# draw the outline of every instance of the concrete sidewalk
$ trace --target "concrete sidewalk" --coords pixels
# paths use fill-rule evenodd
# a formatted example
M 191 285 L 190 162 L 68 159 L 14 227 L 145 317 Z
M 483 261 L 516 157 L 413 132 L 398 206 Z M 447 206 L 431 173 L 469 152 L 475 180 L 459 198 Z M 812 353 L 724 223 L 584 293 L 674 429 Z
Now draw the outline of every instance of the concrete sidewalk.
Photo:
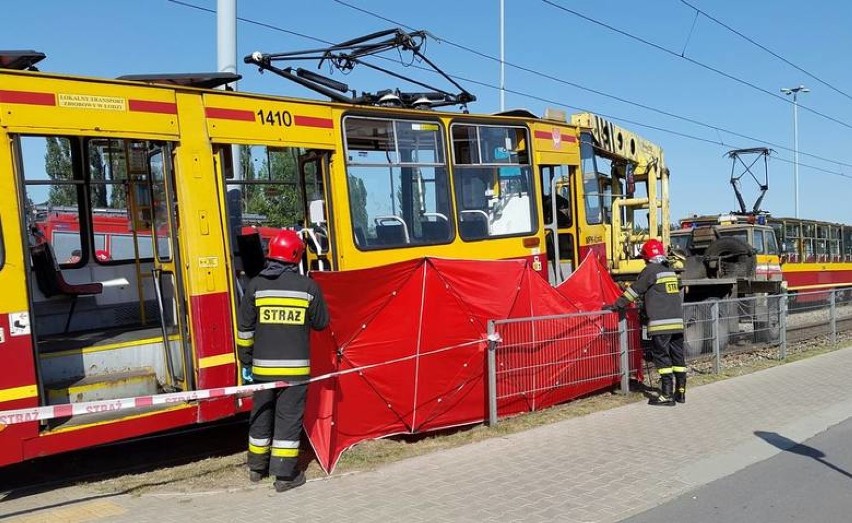
M 0 516 L 16 522 L 53 521 L 133 521 L 137 522 L 192 521 L 207 523 L 234 521 L 379 521 L 539 521 L 600 522 L 617 521 L 655 506 L 678 495 L 774 455 L 781 451 L 755 435 L 755 431 L 773 432 L 795 441 L 802 441 L 852 416 L 852 347 L 847 349 L 688 390 L 688 404 L 670 408 L 656 408 L 638 403 L 499 438 L 398 462 L 375 471 L 313 481 L 291 493 L 275 494 L 270 485 L 247 490 L 198 494 L 162 494 L 105 496 L 78 486 L 37 496 L 0 502 Z

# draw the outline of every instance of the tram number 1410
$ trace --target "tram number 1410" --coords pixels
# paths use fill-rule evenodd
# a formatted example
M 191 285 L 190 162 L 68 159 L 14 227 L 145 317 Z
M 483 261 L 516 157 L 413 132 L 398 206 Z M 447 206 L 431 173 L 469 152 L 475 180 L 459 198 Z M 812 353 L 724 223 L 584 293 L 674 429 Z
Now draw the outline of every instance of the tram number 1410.
M 268 111 L 261 109 L 256 112 L 258 116 L 261 124 L 264 125 L 290 127 L 292 124 L 292 116 L 290 112 L 286 111 Z

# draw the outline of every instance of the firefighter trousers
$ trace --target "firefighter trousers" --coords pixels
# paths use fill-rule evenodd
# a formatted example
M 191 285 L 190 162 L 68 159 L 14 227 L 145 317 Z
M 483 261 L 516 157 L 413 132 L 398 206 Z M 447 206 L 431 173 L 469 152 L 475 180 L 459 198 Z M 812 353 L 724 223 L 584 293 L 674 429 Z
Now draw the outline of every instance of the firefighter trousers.
M 277 389 L 256 391 L 253 395 L 253 406 L 250 419 L 249 438 L 249 449 L 247 463 L 250 470 L 264 473 L 268 470 L 269 474 L 288 481 L 299 473 L 297 467 L 307 388 L 307 384 L 300 384 Z
M 655 367 L 661 376 L 675 372 L 685 372 L 684 336 L 682 332 L 667 334 L 657 334 L 651 336 L 651 351 Z

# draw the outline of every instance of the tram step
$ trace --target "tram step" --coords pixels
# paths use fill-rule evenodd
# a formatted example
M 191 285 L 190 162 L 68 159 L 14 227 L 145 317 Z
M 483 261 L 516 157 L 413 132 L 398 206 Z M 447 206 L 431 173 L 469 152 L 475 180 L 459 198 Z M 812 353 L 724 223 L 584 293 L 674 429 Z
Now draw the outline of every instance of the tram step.
M 98 376 L 92 376 L 77 380 L 46 385 L 48 403 L 53 405 L 60 404 L 133 397 L 155 394 L 158 392 L 158 384 L 155 373 L 152 369 L 141 369 Z

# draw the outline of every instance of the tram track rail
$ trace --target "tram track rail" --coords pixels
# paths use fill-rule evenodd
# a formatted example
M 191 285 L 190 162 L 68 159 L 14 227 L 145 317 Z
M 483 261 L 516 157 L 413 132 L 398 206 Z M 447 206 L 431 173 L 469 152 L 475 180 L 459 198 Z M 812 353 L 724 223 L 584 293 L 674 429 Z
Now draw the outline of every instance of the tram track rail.
M 178 466 L 205 459 L 229 456 L 245 450 L 248 428 L 246 415 L 241 415 L 223 421 L 164 432 L 32 460 L 0 468 L 0 508 L 3 501 L 32 495 L 81 483 L 93 483 L 170 467 Z
M 792 343 L 805 341 L 822 336 L 830 336 L 830 325 L 825 321 L 811 321 L 802 324 L 789 326 L 787 328 L 787 339 L 788 343 Z M 852 331 L 852 317 L 836 318 L 836 331 L 838 335 L 842 333 Z

